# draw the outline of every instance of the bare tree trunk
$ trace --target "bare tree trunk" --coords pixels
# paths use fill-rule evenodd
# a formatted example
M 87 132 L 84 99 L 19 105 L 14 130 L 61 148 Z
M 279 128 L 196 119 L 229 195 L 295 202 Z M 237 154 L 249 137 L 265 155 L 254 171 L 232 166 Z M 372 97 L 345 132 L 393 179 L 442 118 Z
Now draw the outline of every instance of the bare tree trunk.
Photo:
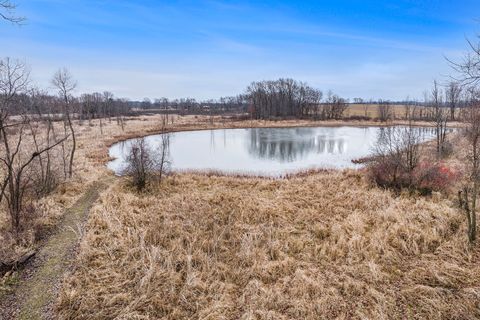
M 57 71 L 52 80 L 52 84 L 57 87 L 62 98 L 64 102 L 64 116 L 66 119 L 72 138 L 72 148 L 70 152 L 69 162 L 68 169 L 68 177 L 71 178 L 73 174 L 73 167 L 74 157 L 76 149 L 76 139 L 75 132 L 72 121 L 70 113 L 70 98 L 71 92 L 76 88 L 76 83 L 70 73 L 67 69 L 61 69 Z
M 72 148 L 70 154 L 69 165 L 69 169 L 68 174 L 69 172 L 69 178 L 71 178 L 73 174 L 73 167 L 74 157 L 76 149 L 76 140 L 75 131 L 70 117 L 70 113 L 68 111 L 67 113 L 67 118 L 72 138 Z

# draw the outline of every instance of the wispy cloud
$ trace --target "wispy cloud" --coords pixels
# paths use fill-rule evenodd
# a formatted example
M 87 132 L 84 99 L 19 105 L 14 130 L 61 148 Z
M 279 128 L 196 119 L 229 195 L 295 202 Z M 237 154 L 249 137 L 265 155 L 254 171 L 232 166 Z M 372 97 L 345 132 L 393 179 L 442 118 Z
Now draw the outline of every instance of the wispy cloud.
M 294 77 L 324 89 L 331 89 L 347 96 L 379 97 L 395 99 L 420 94 L 433 79 L 449 73 L 449 68 L 443 56 L 457 58 L 465 48 L 463 35 L 473 33 L 476 25 L 463 23 L 466 11 L 477 12 L 480 4 L 472 0 L 467 0 L 461 5 L 445 0 L 422 2 L 407 0 L 395 1 L 395 8 L 373 0 L 318 1 L 308 0 L 300 2 L 291 0 L 237 1 L 207 0 L 203 1 L 63 0 L 29 0 L 21 3 L 20 12 L 29 18 L 28 24 L 22 28 L 0 27 L 0 44 L 3 54 L 27 60 L 32 66 L 32 74 L 40 85 L 47 86 L 55 69 L 62 66 L 71 68 L 80 82 L 79 91 L 111 89 L 119 96 L 135 98 L 163 96 L 173 97 L 184 96 L 206 98 L 239 93 L 250 81 L 280 77 Z M 447 18 L 461 14 L 461 20 Z

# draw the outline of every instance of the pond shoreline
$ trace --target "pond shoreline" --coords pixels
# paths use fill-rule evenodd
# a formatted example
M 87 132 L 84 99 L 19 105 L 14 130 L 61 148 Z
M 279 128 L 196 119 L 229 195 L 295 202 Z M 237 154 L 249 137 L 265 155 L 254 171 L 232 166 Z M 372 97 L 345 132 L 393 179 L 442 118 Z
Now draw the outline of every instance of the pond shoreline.
M 357 127 L 361 128 L 376 127 L 391 127 L 395 126 L 408 125 L 408 121 L 394 121 L 389 123 L 385 123 L 372 121 L 314 121 L 316 122 L 309 121 L 302 123 L 300 119 L 294 123 L 290 120 L 271 121 L 267 120 L 261 120 L 269 123 L 274 122 L 280 122 L 280 125 L 276 124 L 274 125 L 266 124 L 266 125 L 251 123 L 251 120 L 246 120 L 242 121 L 232 121 L 229 123 L 250 123 L 246 125 L 234 126 L 228 126 L 220 127 L 213 125 L 202 127 L 201 123 L 197 124 L 194 123 L 172 128 L 168 126 L 164 129 L 149 130 L 148 132 L 127 134 L 112 138 L 106 144 L 107 150 L 113 145 L 127 140 L 146 137 L 152 135 L 156 135 L 164 133 L 170 133 L 196 131 L 231 129 L 235 129 L 274 128 L 286 128 L 309 127 Z M 434 125 L 430 122 L 417 121 L 412 124 L 413 127 L 434 127 Z M 462 128 L 464 124 L 457 122 L 453 124 L 448 124 L 446 128 Z M 106 160 L 107 162 L 111 160 Z
M 162 133 L 170 133 L 177 137 L 171 147 L 174 164 L 172 171 L 176 173 L 198 173 L 208 175 L 245 176 L 253 177 L 286 178 L 307 172 L 327 171 L 348 169 L 357 170 L 365 167 L 354 160 L 368 158 L 381 128 L 406 125 L 401 122 L 378 125 L 378 123 L 350 122 L 307 123 L 299 121 L 294 123 L 290 122 L 258 124 L 251 126 L 252 123 L 242 122 L 240 126 L 231 124 L 224 126 L 213 125 L 198 127 L 198 125 L 168 128 L 163 130 L 150 129 L 142 135 L 129 134 L 109 144 L 106 165 L 116 176 L 122 176 L 121 172 L 128 150 L 128 142 L 126 147 L 121 144 L 145 136 L 154 147 Z M 426 129 L 425 141 L 432 139 L 431 127 L 418 122 L 415 127 Z M 222 143 L 218 140 L 223 131 L 223 138 Z M 272 129 L 264 131 L 256 131 L 262 129 Z M 295 129 L 305 129 L 299 132 Z

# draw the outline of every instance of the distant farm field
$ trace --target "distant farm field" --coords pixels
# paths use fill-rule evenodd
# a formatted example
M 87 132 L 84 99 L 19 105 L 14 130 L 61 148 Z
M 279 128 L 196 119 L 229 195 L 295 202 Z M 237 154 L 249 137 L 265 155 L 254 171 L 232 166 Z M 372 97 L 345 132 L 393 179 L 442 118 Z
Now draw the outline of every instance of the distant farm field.
M 348 116 L 374 118 L 374 119 L 379 117 L 379 112 L 380 104 L 350 104 L 346 112 L 346 116 Z M 392 113 L 396 119 L 400 119 L 405 118 L 406 107 L 403 105 L 391 105 L 391 109 Z

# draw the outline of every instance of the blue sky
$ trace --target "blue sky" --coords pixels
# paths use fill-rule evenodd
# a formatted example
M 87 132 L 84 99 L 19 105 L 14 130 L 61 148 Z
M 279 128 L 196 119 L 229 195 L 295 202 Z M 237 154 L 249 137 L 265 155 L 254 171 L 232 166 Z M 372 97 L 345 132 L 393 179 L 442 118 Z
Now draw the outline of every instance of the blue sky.
M 444 80 L 451 71 L 444 57 L 458 59 L 467 48 L 464 37 L 474 37 L 479 29 L 480 1 L 468 0 L 411 0 L 389 1 L 358 0 L 296 1 L 191 1 L 75 0 L 17 0 L 19 14 L 28 18 L 25 25 L 18 27 L 4 23 L 0 24 L 0 55 L 23 59 L 32 67 L 32 79 L 42 87 L 49 87 L 49 80 L 58 67 L 68 67 L 79 82 L 77 93 L 110 90 L 117 96 L 137 99 L 163 97 L 193 97 L 198 99 L 213 98 L 241 93 L 251 81 L 289 77 L 304 81 L 325 91 L 330 89 L 346 97 L 403 99 L 408 96 L 420 98 L 434 79 Z

